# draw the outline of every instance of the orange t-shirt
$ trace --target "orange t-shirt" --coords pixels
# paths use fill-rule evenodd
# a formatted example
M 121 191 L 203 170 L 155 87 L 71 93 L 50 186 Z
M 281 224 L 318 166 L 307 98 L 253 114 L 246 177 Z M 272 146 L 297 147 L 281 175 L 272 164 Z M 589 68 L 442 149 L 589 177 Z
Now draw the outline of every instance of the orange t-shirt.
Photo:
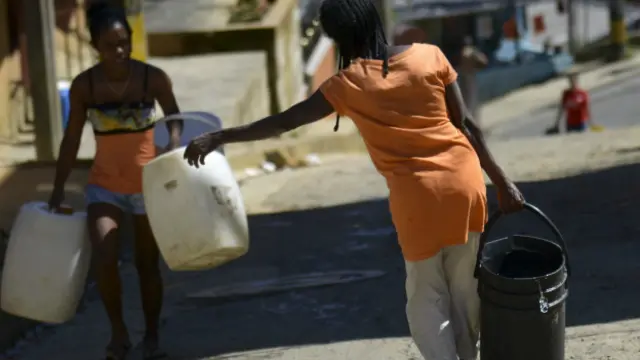
M 338 113 L 350 117 L 359 129 L 372 160 L 377 169 L 386 179 L 390 193 L 389 200 L 391 214 L 405 259 L 409 261 L 419 261 L 433 256 L 444 247 L 466 243 L 468 232 L 482 232 L 486 218 L 486 187 L 478 157 L 465 135 L 450 122 L 445 101 L 445 86 L 455 81 L 458 75 L 438 47 L 425 44 L 414 44 L 405 51 L 389 58 L 389 72 L 385 79 L 382 75 L 382 60 L 358 59 L 323 84 L 320 90 Z

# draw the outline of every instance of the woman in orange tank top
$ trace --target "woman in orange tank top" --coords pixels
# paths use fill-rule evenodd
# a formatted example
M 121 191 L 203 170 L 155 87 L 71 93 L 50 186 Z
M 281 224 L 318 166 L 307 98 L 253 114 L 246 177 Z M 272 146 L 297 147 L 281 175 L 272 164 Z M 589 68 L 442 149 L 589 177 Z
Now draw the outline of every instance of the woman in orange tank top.
M 266 139 L 326 117 L 334 111 L 338 113 L 337 128 L 340 114 L 349 116 L 359 129 L 372 160 L 378 171 L 386 178 L 389 189 L 389 205 L 406 265 L 407 316 L 412 336 L 424 357 L 429 360 L 475 359 L 477 355 L 479 308 L 476 282 L 473 276 L 478 241 L 487 217 L 486 192 L 482 168 L 498 189 L 498 200 L 502 211 L 509 212 L 520 210 L 524 202 L 523 196 L 495 162 L 486 146 L 481 132 L 472 119 L 463 101 L 457 81 L 457 74 L 439 48 L 431 45 L 388 46 L 379 16 L 371 0 L 324 0 L 320 10 L 320 19 L 325 32 L 338 44 L 340 56 L 340 72 L 329 79 L 309 98 L 281 113 L 247 125 L 205 134 L 193 139 L 185 151 L 185 157 L 190 164 L 197 167 L 204 163 L 206 155 L 222 144 Z
M 145 359 L 157 359 L 165 355 L 158 348 L 158 330 L 163 292 L 159 263 L 159 252 L 146 216 L 142 192 L 142 167 L 156 156 L 153 128 L 155 124 L 154 107 L 157 100 L 166 115 L 179 113 L 170 80 L 162 70 L 142 62 L 131 59 L 131 29 L 128 25 L 124 9 L 112 7 L 103 3 L 95 3 L 87 12 L 92 43 L 102 59 L 98 64 L 80 74 L 73 80 L 70 91 L 71 106 L 69 120 L 61 145 L 53 191 L 49 204 L 52 209 L 59 208 L 64 196 L 64 185 L 76 158 L 84 125 L 89 120 L 94 130 L 97 149 L 85 192 L 89 233 L 97 256 L 93 262 L 98 289 L 111 324 L 112 331 L 106 359 L 123 359 L 131 347 L 129 336 L 122 314 L 120 278 L 118 272 L 118 230 L 126 212 L 133 215 L 135 232 L 135 264 L 138 270 L 146 325 L 143 354 Z M 182 129 L 182 121 L 167 122 L 170 135 L 169 149 L 179 146 Z

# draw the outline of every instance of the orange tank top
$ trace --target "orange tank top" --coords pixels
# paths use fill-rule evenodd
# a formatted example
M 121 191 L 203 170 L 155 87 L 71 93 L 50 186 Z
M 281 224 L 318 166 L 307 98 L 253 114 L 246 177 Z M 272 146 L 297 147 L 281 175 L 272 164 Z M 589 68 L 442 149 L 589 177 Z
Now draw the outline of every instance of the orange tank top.
M 376 169 L 388 180 L 390 210 L 404 257 L 410 261 L 418 261 L 431 257 L 444 247 L 466 243 L 468 232 L 482 232 L 486 218 L 486 188 L 478 157 L 468 139 L 450 122 L 445 100 L 445 86 L 457 80 L 457 74 L 438 47 L 424 44 L 414 44 L 405 51 L 390 58 L 388 76 L 383 77 L 381 60 L 358 59 L 323 84 L 320 90 L 338 113 L 350 117 L 359 129 Z
M 127 103 L 109 103 L 90 106 L 87 113 L 88 121 L 92 124 L 96 141 L 96 153 L 89 177 L 88 183 L 97 185 L 111 191 L 123 194 L 134 194 L 142 192 L 142 167 L 156 156 L 156 148 L 154 142 L 154 132 L 155 118 L 153 101 L 146 101 L 148 66 L 145 70 L 143 95 L 139 102 Z M 90 90 L 93 94 L 93 87 L 90 76 Z

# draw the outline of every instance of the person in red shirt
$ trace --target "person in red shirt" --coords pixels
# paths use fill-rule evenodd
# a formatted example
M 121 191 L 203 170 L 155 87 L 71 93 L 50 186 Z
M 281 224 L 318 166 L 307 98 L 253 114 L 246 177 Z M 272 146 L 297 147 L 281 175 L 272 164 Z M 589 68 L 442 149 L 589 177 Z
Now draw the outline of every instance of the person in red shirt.
M 571 73 L 568 77 L 570 87 L 563 92 L 557 118 L 555 124 L 547 133 L 558 133 L 560 122 L 564 114 L 566 114 L 566 132 L 581 132 L 586 130 L 592 123 L 590 116 L 590 109 L 589 96 L 587 92 L 579 87 L 577 81 L 577 74 Z

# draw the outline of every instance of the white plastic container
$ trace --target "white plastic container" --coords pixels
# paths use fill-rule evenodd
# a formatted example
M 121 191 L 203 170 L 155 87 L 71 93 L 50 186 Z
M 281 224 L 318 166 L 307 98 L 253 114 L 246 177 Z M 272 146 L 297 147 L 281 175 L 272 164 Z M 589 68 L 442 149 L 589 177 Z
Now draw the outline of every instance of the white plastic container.
M 248 251 L 249 245 L 248 224 L 241 192 L 228 163 L 222 152 L 216 151 L 207 156 L 205 165 L 198 168 L 191 167 L 183 158 L 185 148 L 182 147 L 161 155 L 147 164 L 143 170 L 143 191 L 146 210 L 152 230 L 161 253 L 169 268 L 175 271 L 202 270 L 213 268 L 240 257 Z
M 33 202 L 22 206 L 12 228 L 6 253 L 2 277 L 0 305 L 3 310 L 14 315 L 46 323 L 62 323 L 71 319 L 75 314 L 83 292 L 90 264 L 91 248 L 86 229 L 86 213 L 77 212 L 70 215 L 54 214 L 49 211 L 47 203 Z

